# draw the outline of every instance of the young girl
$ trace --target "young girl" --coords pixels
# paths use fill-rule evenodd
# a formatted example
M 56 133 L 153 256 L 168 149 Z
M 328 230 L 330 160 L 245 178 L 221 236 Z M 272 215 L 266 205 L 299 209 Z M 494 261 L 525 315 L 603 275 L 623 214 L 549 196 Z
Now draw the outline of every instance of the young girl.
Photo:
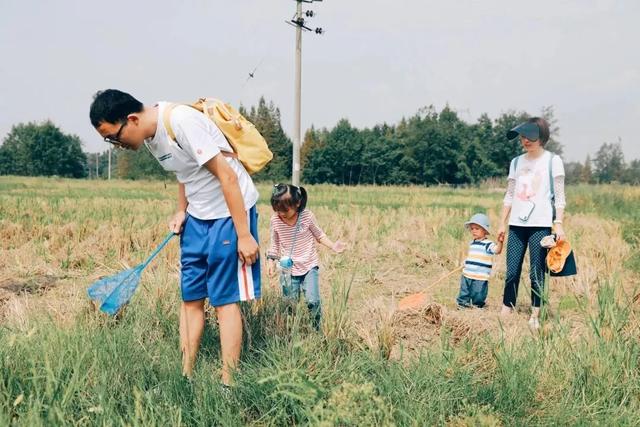
M 276 273 L 276 261 L 281 266 L 280 282 L 285 298 L 298 302 L 301 289 L 304 294 L 306 304 L 311 313 L 314 328 L 319 331 L 321 319 L 321 307 L 318 276 L 319 262 L 318 255 L 315 245 L 315 240 L 339 254 L 346 249 L 346 245 L 341 241 L 332 242 L 317 224 L 315 217 L 311 211 L 305 209 L 307 201 L 306 189 L 288 184 L 276 184 L 273 188 L 271 199 L 271 204 L 274 211 L 270 221 L 271 235 L 270 247 L 267 252 L 267 270 L 270 277 Z

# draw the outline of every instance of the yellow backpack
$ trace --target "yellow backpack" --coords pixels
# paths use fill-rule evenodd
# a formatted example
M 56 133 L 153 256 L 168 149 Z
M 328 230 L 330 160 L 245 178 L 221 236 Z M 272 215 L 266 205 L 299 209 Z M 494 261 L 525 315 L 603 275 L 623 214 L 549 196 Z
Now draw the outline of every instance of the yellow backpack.
M 222 152 L 225 156 L 238 158 L 249 174 L 253 174 L 263 169 L 274 156 L 269 149 L 266 141 L 253 124 L 249 121 L 230 105 L 219 100 L 211 98 L 201 98 L 191 104 L 185 104 L 201 112 L 216 124 L 222 132 L 233 149 L 234 153 Z M 163 122 L 170 138 L 176 142 L 175 134 L 170 123 L 170 114 L 173 109 L 180 104 L 169 104 L 165 109 L 163 115 Z

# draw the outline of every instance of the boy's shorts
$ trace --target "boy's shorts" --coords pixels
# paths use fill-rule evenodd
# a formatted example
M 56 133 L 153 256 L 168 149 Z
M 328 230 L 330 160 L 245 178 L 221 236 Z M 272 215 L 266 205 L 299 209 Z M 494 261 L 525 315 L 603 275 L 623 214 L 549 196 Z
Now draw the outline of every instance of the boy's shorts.
M 187 215 L 180 240 L 181 252 L 181 291 L 183 301 L 195 301 L 209 297 L 209 303 L 213 306 L 218 306 L 260 298 L 260 259 L 252 265 L 244 265 L 239 259 L 237 251 L 237 234 L 231 217 L 209 220 L 203 220 Z M 254 238 L 258 243 L 257 218 L 257 212 L 255 205 L 248 211 L 249 229 Z

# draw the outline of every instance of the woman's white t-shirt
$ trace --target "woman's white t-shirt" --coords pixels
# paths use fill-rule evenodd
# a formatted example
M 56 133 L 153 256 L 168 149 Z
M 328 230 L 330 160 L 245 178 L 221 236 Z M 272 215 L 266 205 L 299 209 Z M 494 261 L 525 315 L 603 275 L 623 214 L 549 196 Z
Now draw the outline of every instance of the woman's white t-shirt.
M 537 227 L 550 227 L 552 223 L 552 211 L 549 166 L 550 156 L 554 156 L 551 160 L 552 178 L 565 175 L 563 163 L 560 157 L 546 150 L 540 157 L 530 160 L 524 154 L 518 157 L 517 166 L 514 171 L 515 159 L 511 162 L 508 179 L 515 179 L 515 189 L 509 221 L 509 225 Z
M 145 145 L 165 170 L 174 172 L 178 181 L 185 185 L 185 192 L 188 203 L 187 212 L 196 218 L 205 220 L 229 217 L 230 213 L 223 194 L 220 181 L 203 165 L 222 151 L 233 151 L 224 135 L 214 123 L 203 114 L 188 106 L 178 106 L 173 109 L 170 116 L 171 125 L 177 140 L 171 140 L 163 123 L 163 113 L 168 103 L 161 101 L 158 105 L 158 122 L 155 136 L 145 141 Z M 246 210 L 250 209 L 258 200 L 258 192 L 251 178 L 237 158 L 224 157 L 237 175 Z

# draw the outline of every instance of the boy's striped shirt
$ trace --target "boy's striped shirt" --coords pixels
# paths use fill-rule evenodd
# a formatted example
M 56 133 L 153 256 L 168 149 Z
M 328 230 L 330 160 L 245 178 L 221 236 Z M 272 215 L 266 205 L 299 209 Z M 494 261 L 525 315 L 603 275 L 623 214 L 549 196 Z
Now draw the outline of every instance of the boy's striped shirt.
M 492 265 L 492 255 L 494 255 L 496 246 L 495 243 L 488 239 L 481 240 L 475 240 L 470 243 L 467 257 L 465 261 L 463 272 L 463 276 L 475 280 L 488 280 L 490 276 Z

